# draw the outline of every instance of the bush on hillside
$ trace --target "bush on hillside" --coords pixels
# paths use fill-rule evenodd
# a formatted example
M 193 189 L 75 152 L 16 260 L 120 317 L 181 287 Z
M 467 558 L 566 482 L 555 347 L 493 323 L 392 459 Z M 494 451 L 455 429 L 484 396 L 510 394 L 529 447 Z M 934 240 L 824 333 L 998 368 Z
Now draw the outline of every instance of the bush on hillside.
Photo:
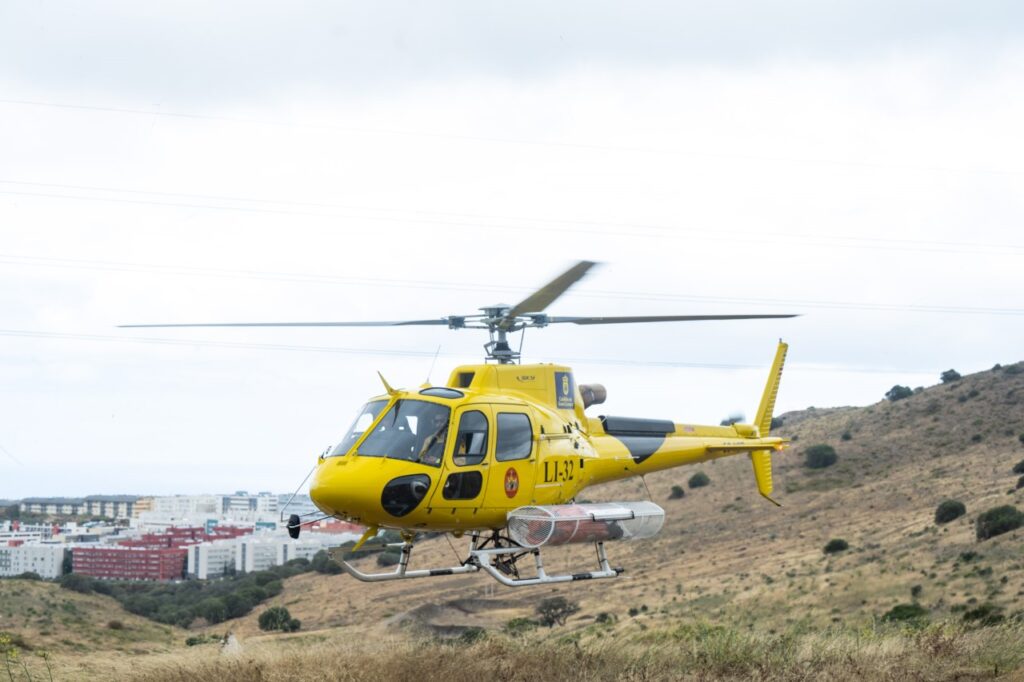
M 898 604 L 881 617 L 883 622 L 919 623 L 928 618 L 928 610 L 916 603 L 911 604 Z
M 962 378 L 960 374 L 954 369 L 950 369 L 943 372 L 940 376 L 942 383 L 945 384 L 952 383 L 958 381 Z
M 289 631 L 290 624 L 292 620 L 290 613 L 286 607 L 276 606 L 267 609 L 261 613 L 258 619 L 258 625 L 261 630 L 266 631 Z
M 27 571 L 14 576 L 17 579 L 39 581 L 43 580 L 42 576 L 37 573 L 33 571 Z
M 893 402 L 907 398 L 913 395 L 913 391 L 910 387 L 898 385 L 894 385 L 885 395 L 885 398 Z
M 670 492 L 669 499 L 679 499 L 685 497 L 685 491 L 683 487 L 679 485 L 673 485 Z
M 377 555 L 376 562 L 378 566 L 387 567 L 396 565 L 400 562 L 402 554 L 400 549 L 388 547 L 389 548 Z
M 709 477 L 702 471 L 699 471 L 692 475 L 688 481 L 688 486 L 693 489 L 709 485 L 711 481 Z
M 1024 460 L 1022 460 L 1013 466 L 1012 473 L 1017 474 L 1024 474 Z M 1024 434 L 1021 434 L 1021 439 L 1024 443 Z
M 966 507 L 961 501 L 949 499 L 942 502 L 937 506 L 935 513 L 935 520 L 936 524 L 942 524 L 950 522 L 962 516 L 966 513 Z
M 320 550 L 314 556 L 310 564 L 311 568 L 318 573 L 327 574 L 340 574 L 343 570 L 339 564 L 331 559 L 326 550 Z
M 540 617 L 540 622 L 550 628 L 555 624 L 564 625 L 568 617 L 579 611 L 579 605 L 575 602 L 569 601 L 564 597 L 558 596 L 544 599 L 540 602 L 536 608 L 536 612 Z
M 518 617 L 510 620 L 505 623 L 503 629 L 507 634 L 515 636 L 521 635 L 534 630 L 541 625 L 539 622 L 525 617 Z
M 59 581 L 61 587 L 67 589 L 84 594 L 89 594 L 93 592 L 93 580 L 87 576 L 79 574 L 71 573 L 62 576 Z
M 774 431 L 776 429 L 780 427 L 784 424 L 784 418 L 780 417 L 772 417 L 770 424 L 770 430 Z
M 1018 480 L 1016 485 L 1016 489 L 1020 489 L 1024 488 L 1024 475 L 1022 475 Z
M 848 542 L 843 539 L 831 539 L 825 546 L 823 551 L 827 554 L 832 554 L 844 551 L 849 548 Z
M 979 515 L 976 521 L 976 536 L 978 540 L 988 539 L 1024 526 L 1024 514 L 1011 505 L 1004 505 L 989 510 Z
M 809 468 L 816 469 L 826 468 L 835 464 L 838 459 L 836 451 L 832 446 L 825 444 L 820 444 L 809 447 L 805 452 L 805 466 Z
M 973 623 L 982 626 L 988 626 L 995 625 L 1001 622 L 1005 619 L 1001 607 L 990 603 L 984 603 L 973 609 L 966 611 L 963 615 L 963 621 L 967 623 Z

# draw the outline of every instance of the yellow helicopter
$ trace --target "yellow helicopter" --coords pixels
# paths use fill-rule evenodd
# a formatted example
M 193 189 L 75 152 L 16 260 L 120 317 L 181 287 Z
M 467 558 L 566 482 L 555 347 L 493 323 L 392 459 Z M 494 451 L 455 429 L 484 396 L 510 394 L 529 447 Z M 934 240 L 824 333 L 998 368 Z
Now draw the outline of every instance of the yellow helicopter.
M 649 500 L 594 504 L 573 501 L 585 487 L 741 453 L 749 453 L 758 492 L 773 503 L 771 454 L 784 448 L 787 440 L 769 435 L 774 405 L 788 345 L 780 341 L 753 424 L 704 426 L 659 419 L 586 415 L 585 409 L 605 402 L 606 390 L 600 384 L 578 385 L 570 367 L 553 364 L 519 364 L 520 352 L 510 348 L 509 333 L 561 323 L 581 325 L 795 317 L 791 315 L 686 315 L 606 317 L 553 317 L 542 312 L 596 264 L 583 260 L 516 305 L 485 306 L 480 314 L 395 322 L 325 322 L 129 325 L 125 327 L 374 326 L 444 325 L 452 329 L 486 329 L 490 336 L 484 364 L 457 366 L 444 386 L 425 385 L 411 390 L 394 389 L 381 377 L 386 392 L 368 400 L 341 441 L 318 457 L 308 494 L 323 514 L 367 526 L 353 552 L 384 528 L 401 531 L 401 559 L 392 572 L 364 573 L 337 551 L 331 554 L 349 574 L 362 581 L 398 580 L 484 571 L 505 585 L 520 586 L 617 577 L 624 569 L 610 567 L 605 542 L 653 537 L 662 527 L 665 511 Z M 409 566 L 416 535 L 427 531 L 469 536 L 468 557 L 457 566 L 411 570 Z M 551 575 L 544 570 L 542 548 L 575 543 L 594 543 L 597 556 L 597 570 Z M 293 514 L 287 522 L 293 539 L 308 522 Z M 534 571 L 520 573 L 519 560 L 532 555 Z

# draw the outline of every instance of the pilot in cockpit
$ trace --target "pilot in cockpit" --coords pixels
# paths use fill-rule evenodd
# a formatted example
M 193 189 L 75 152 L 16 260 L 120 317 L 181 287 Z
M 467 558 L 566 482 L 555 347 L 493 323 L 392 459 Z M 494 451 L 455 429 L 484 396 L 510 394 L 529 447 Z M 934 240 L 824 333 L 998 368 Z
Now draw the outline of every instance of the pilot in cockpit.
M 418 461 L 436 467 L 440 462 L 443 454 L 448 426 L 448 421 L 445 415 L 441 413 L 435 413 L 432 417 L 424 432 L 426 436 L 419 450 Z

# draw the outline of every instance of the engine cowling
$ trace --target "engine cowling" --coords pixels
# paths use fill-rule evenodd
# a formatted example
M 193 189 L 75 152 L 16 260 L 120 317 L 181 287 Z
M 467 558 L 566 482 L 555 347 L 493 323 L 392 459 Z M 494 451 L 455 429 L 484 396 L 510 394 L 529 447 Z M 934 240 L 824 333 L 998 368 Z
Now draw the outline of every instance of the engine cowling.
M 579 388 L 585 409 L 592 405 L 604 403 L 607 397 L 607 391 L 603 385 L 599 384 L 581 384 Z

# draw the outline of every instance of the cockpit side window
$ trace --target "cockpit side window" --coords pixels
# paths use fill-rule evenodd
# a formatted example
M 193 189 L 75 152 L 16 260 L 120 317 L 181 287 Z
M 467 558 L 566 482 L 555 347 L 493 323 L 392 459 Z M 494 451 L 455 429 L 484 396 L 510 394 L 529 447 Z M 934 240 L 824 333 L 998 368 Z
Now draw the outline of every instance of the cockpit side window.
M 488 419 L 482 412 L 474 410 L 465 412 L 461 415 L 453 453 L 453 462 L 459 466 L 466 466 L 480 464 L 486 455 L 488 439 Z
M 344 456 L 374 422 L 387 403 L 387 399 L 368 402 L 363 408 L 344 437 L 330 452 L 327 457 Z

